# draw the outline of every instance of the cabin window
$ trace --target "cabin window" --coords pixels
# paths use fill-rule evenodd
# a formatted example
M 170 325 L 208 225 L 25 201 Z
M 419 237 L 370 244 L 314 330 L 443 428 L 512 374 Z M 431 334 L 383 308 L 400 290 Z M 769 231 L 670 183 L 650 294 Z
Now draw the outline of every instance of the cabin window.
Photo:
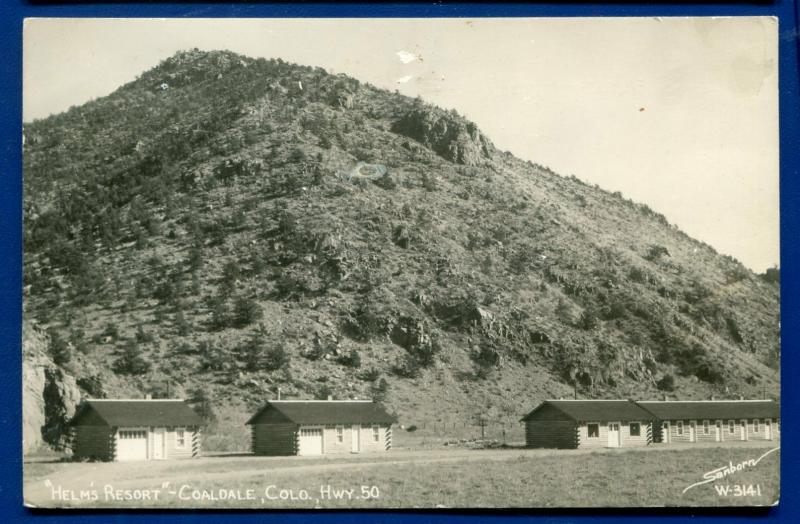
M 677 421 L 676 426 L 676 434 L 680 436 L 683 435 L 683 429 L 684 431 L 683 425 L 683 421 Z
M 641 430 L 640 423 L 636 422 L 631 422 L 629 425 L 629 430 L 630 436 L 640 436 L 641 432 Z
M 344 430 L 343 426 L 336 426 L 336 438 L 337 442 L 342 443 L 343 441 L 343 436 Z
M 588 439 L 589 438 L 599 438 L 599 424 L 595 423 L 589 423 L 591 424 L 587 424 Z
M 186 448 L 186 437 L 184 428 L 175 428 L 175 436 L 176 448 Z
M 759 419 L 753 419 L 753 431 L 757 433 L 758 431 L 759 433 Z
M 703 434 L 706 435 L 710 434 L 710 424 L 708 420 L 703 420 Z
M 729 434 L 733 434 L 735 431 L 735 421 L 733 420 L 728 420 L 728 432 Z
M 380 440 L 380 430 L 379 426 L 372 426 L 372 431 L 373 441 L 375 442 L 379 442 Z

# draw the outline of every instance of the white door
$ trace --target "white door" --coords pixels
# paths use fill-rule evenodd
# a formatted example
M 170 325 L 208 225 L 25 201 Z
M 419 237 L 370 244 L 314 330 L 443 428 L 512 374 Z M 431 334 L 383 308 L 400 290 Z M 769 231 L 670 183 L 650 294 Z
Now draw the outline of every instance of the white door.
M 715 440 L 719 443 L 722 439 L 723 430 L 722 427 L 722 421 L 720 420 L 716 420 L 715 423 Z
M 321 455 L 323 452 L 323 432 L 321 428 L 300 428 L 300 435 L 298 455 Z
M 360 425 L 353 425 L 351 429 L 351 453 L 360 453 Z
M 302 428 L 300 431 L 300 448 L 297 452 L 298 455 L 322 455 L 322 428 Z
M 117 442 L 116 457 L 118 461 L 128 461 L 147 460 L 148 456 L 147 451 L 147 430 L 143 429 L 125 429 L 119 431 L 117 435 Z
M 620 447 L 620 423 L 616 422 L 612 422 L 608 424 L 608 447 Z
M 696 422 L 694 421 L 690 421 L 689 428 L 689 441 L 692 442 L 696 442 Z
M 748 440 L 747 429 L 747 420 L 743 418 L 740 422 L 741 431 L 740 438 L 742 440 Z
M 768 440 L 772 440 L 772 428 L 771 419 L 765 419 L 765 438 Z
M 160 460 L 165 458 L 165 454 L 164 450 L 165 446 L 165 428 L 161 427 L 157 427 L 153 429 L 152 437 L 153 435 L 153 445 L 152 458 L 156 460 Z

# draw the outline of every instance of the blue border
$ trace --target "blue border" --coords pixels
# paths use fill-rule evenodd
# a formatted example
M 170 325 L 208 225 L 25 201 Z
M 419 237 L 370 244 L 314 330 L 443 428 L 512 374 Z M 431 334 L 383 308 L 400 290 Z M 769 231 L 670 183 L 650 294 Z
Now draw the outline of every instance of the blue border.
M 346 512 L 314 513 L 314 521 L 329 523 L 372 522 L 393 523 L 454 522 L 475 523 L 487 520 L 513 522 L 536 520 L 576 522 L 665 522 L 690 517 L 697 523 L 718 521 L 748 522 L 755 518 L 775 522 L 800 522 L 800 500 L 793 495 L 800 490 L 798 444 L 798 389 L 792 380 L 799 368 L 798 346 L 800 319 L 800 282 L 795 278 L 800 252 L 800 239 L 796 237 L 800 207 L 800 77 L 798 66 L 799 33 L 798 0 L 780 0 L 773 2 L 643 4 L 623 2 L 596 4 L 567 3 L 511 4 L 452 3 L 382 4 L 355 3 L 341 4 L 294 3 L 272 4 L 230 3 L 114 4 L 110 3 L 88 4 L 0 0 L 0 250 L 0 342 L 6 353 L 0 364 L 0 426 L 0 519 L 7 522 L 53 519 L 59 523 L 86 522 L 134 522 L 144 520 L 155 523 L 196 522 L 259 522 L 304 523 L 310 518 L 307 512 L 102 512 L 54 514 L 28 511 L 22 505 L 20 342 L 21 316 L 21 113 L 22 19 L 26 17 L 320 17 L 346 16 L 350 17 L 569 16 L 727 16 L 768 15 L 780 18 L 781 192 L 781 240 L 783 356 L 782 432 L 785 436 L 782 453 L 782 500 L 778 508 L 756 511 L 735 510 L 681 511 L 638 510 L 634 511 L 546 511 L 478 513 Z

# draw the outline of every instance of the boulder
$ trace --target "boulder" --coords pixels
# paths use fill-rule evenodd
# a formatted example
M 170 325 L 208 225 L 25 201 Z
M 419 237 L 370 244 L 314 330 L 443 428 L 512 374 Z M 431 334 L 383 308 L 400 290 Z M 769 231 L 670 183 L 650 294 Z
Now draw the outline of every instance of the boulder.
M 69 434 L 68 423 L 81 399 L 81 392 L 74 377 L 55 364 L 45 352 L 49 342 L 47 336 L 27 322 L 23 328 L 23 364 L 22 369 L 23 397 L 22 413 L 23 453 L 28 453 L 45 446 L 58 450 L 66 449 L 69 444 Z
M 447 112 L 440 109 L 427 106 L 415 107 L 393 124 L 392 131 L 415 140 L 424 146 L 432 150 L 445 159 L 457 164 L 472 166 L 481 165 L 492 158 L 495 149 L 491 141 L 480 132 L 475 124 L 451 112 Z

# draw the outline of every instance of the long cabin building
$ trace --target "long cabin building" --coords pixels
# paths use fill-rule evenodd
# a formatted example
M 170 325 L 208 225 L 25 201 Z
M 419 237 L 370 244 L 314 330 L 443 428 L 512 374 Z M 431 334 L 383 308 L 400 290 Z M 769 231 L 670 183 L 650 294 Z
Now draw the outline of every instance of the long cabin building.
M 368 400 L 271 400 L 247 421 L 251 428 L 253 453 L 257 455 L 315 455 L 345 453 L 384 452 L 390 450 L 392 443 L 392 424 L 397 420 L 379 404 Z
M 680 443 L 767 440 L 778 440 L 780 435 L 780 410 L 777 402 L 770 400 L 712 400 L 710 401 L 641 401 L 637 403 L 651 413 L 656 420 L 654 427 L 654 441 L 661 443 Z
M 734 442 L 756 440 L 778 440 L 780 436 L 780 412 L 778 403 L 771 400 L 650 401 L 617 400 L 545 400 L 521 420 L 526 424 L 526 447 L 575 449 L 579 448 L 644 446 L 654 443 Z

